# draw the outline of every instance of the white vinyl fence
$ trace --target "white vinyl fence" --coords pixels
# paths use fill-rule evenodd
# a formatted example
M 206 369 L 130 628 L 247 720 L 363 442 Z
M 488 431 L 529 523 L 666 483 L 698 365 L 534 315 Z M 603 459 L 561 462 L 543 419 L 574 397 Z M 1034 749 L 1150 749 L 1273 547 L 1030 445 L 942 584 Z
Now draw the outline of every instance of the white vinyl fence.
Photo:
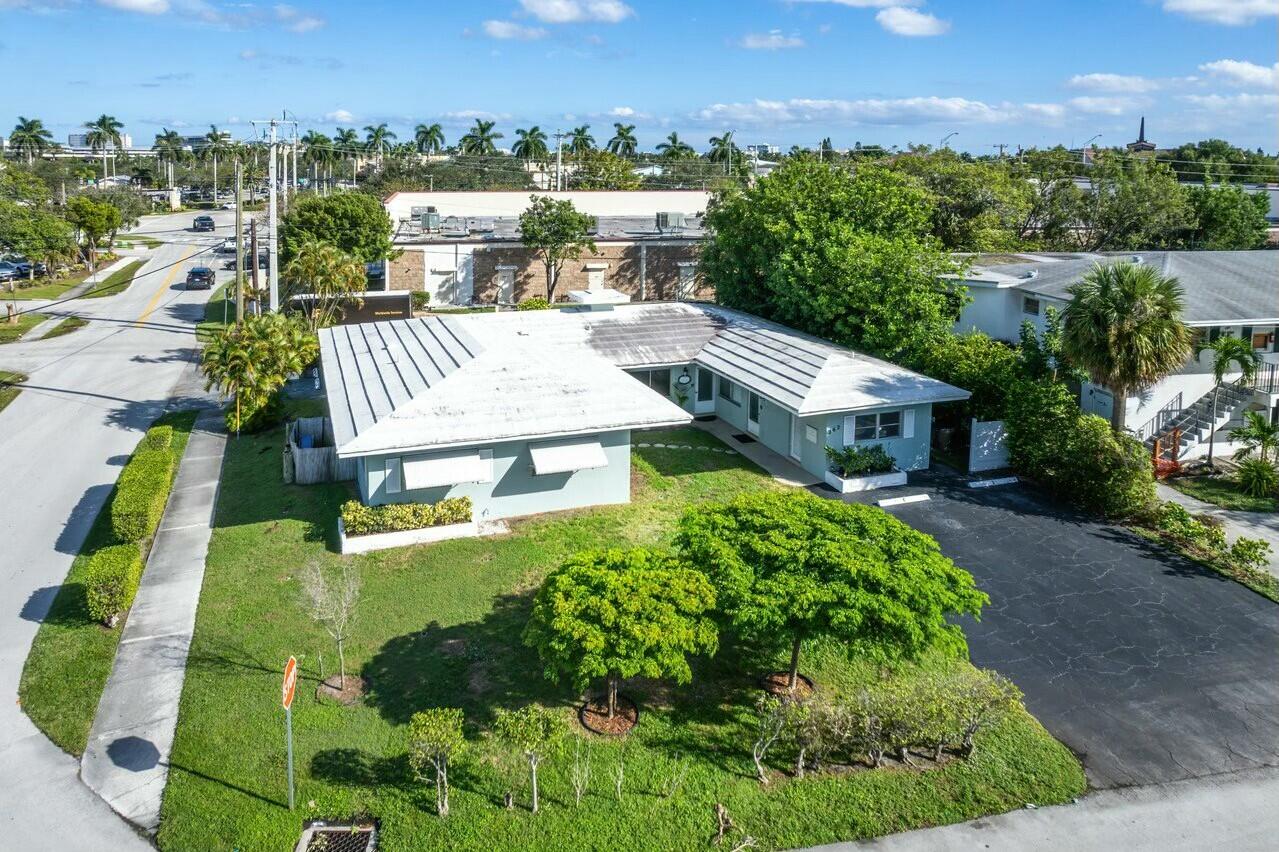
M 971 435 L 969 457 L 969 472 L 973 473 L 1003 468 L 1009 466 L 1009 458 L 1004 421 L 979 421 L 974 418 L 971 422 Z

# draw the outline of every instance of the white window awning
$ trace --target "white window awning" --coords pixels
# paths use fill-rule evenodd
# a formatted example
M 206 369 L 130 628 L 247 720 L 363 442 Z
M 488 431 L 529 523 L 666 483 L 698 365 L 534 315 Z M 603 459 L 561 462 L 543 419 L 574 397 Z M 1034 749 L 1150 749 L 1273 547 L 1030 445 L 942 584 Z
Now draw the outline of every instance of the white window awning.
M 407 491 L 471 483 L 486 483 L 492 481 L 493 475 L 492 450 L 465 450 L 404 457 L 402 465 L 403 486 Z
M 535 475 L 550 475 L 606 467 L 609 463 L 599 439 L 576 439 L 571 441 L 561 441 L 549 443 L 533 444 L 529 446 Z

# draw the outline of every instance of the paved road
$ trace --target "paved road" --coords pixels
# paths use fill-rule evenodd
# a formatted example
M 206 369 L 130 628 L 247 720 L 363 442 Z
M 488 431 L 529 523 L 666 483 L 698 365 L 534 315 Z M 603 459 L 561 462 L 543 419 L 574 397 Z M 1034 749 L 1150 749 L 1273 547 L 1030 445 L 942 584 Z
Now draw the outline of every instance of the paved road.
M 1126 531 L 1065 512 L 1020 487 L 970 489 L 938 478 L 917 487 L 875 493 L 875 499 L 899 493 L 930 492 L 932 500 L 893 507 L 890 512 L 937 538 L 944 552 L 972 573 L 992 600 L 980 623 L 965 625 L 973 662 L 1005 673 L 1024 690 L 1028 709 L 1082 758 L 1091 784 L 1103 788 L 1156 784 L 1279 765 L 1279 606 L 1242 586 L 1150 546 Z
M 116 296 L 73 301 L 42 311 L 80 315 L 91 324 L 59 339 L 0 345 L 0 368 L 22 371 L 30 377 L 19 397 L 0 414 L 0 453 L 6 468 L 0 482 L 0 579 L 6 594 L 0 597 L 0 762 L 7 780 L 0 788 L 0 826 L 7 848 L 78 850 L 150 848 L 77 779 L 78 762 L 48 741 L 21 711 L 16 696 L 22 666 L 37 628 L 124 462 L 145 427 L 169 405 L 172 391 L 198 393 L 191 366 L 195 348 L 193 325 L 201 319 L 209 292 L 179 289 L 193 255 L 204 247 L 187 232 L 191 215 L 148 218 L 139 230 L 184 242 L 158 248 L 127 292 Z M 221 236 L 229 235 L 232 227 L 221 225 Z M 229 223 L 229 212 L 216 217 Z

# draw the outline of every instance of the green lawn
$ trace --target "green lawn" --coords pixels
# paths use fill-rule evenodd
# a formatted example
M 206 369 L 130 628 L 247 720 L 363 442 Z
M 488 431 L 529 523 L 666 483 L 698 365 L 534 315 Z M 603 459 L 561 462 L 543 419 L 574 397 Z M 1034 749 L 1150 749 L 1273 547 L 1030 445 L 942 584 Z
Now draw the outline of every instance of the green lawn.
M 107 628 L 91 620 L 88 614 L 84 581 L 90 554 L 102 547 L 114 543 L 110 522 L 109 506 L 115 492 L 114 487 L 88 533 L 85 541 L 36 636 L 24 667 L 19 688 L 19 700 L 23 709 L 38 727 L 58 746 L 76 756 L 83 752 L 99 699 L 111 669 L 124 621 L 114 628 Z M 156 423 L 173 425 L 174 434 L 171 452 L 180 460 L 197 413 L 189 411 L 163 415 Z
M 21 390 L 20 385 L 28 378 L 24 374 L 15 372 L 0 370 L 0 412 L 6 407 L 17 397 Z
M 222 332 L 229 325 L 234 325 L 236 318 L 236 306 L 233 299 L 228 302 L 229 282 L 218 287 L 212 294 L 205 307 L 204 319 L 197 325 L 196 332 L 197 340 L 204 344 Z
M 4 319 L 0 318 L 0 344 L 16 342 L 26 335 L 30 330 L 48 318 L 45 314 L 37 313 L 24 313 L 19 315 L 16 322 L 11 323 Z
M 127 289 L 132 282 L 135 275 L 138 271 L 147 261 L 143 259 L 138 259 L 130 262 L 114 272 L 103 281 L 85 294 L 84 298 L 94 298 L 115 295 Z
M 1235 478 L 1227 475 L 1200 475 L 1194 476 L 1173 477 L 1166 480 L 1167 484 L 1183 493 L 1207 503 L 1229 509 L 1256 512 L 1279 512 L 1279 500 L 1274 497 L 1252 497 L 1241 491 Z
M 334 672 L 333 644 L 300 608 L 297 574 L 310 561 L 334 562 L 335 519 L 347 485 L 285 486 L 279 475 L 280 431 L 234 439 L 229 444 L 158 839 L 162 850 L 280 850 L 296 842 L 303 818 L 365 814 L 382 819 L 382 849 L 657 849 L 708 848 L 715 802 L 725 803 L 735 823 L 769 849 L 871 836 L 914 827 L 952 822 L 1024 806 L 1067 801 L 1086 787 L 1078 761 L 1027 714 L 1018 714 L 981 739 L 977 756 L 926 772 L 898 767 L 793 780 L 782 775 L 766 789 L 753 780 L 749 752 L 757 674 L 780 663 L 743 647 L 724 647 L 714 659 L 697 664 L 692 685 L 630 684 L 623 690 L 639 700 L 644 715 L 625 745 L 626 792 L 622 803 L 614 802 L 608 775 L 622 753 L 622 741 L 594 739 L 592 788 L 580 806 L 573 805 L 565 758 L 550 758 L 541 767 L 544 809 L 537 817 L 527 812 L 523 771 L 512 771 L 485 735 L 495 708 L 538 701 L 570 715 L 576 699 L 571 689 L 546 682 L 536 657 L 519 643 L 534 588 L 546 571 L 582 547 L 668 543 L 676 519 L 687 504 L 780 486 L 712 438 L 692 429 L 635 438 L 637 442 L 688 444 L 698 449 L 635 448 L 632 504 L 549 515 L 517 522 L 509 535 L 353 556 L 364 580 L 359 616 L 347 649 L 348 667 L 366 677 L 369 694 L 355 707 L 333 706 L 314 699 L 322 655 L 325 675 Z M 430 706 L 462 706 L 467 716 L 472 759 L 454 766 L 452 816 L 436 818 L 430 792 L 410 779 L 405 757 L 405 728 L 411 712 Z M 301 661 L 302 676 L 294 709 L 298 810 L 285 809 L 283 713 L 279 705 L 280 671 L 290 653 Z M 825 690 L 842 693 L 876 676 L 832 646 L 813 642 L 802 667 Z M 680 794 L 668 799 L 658 792 L 685 758 L 689 772 Z M 520 808 L 508 812 L 499 804 L 512 776 Z
M 117 238 L 114 245 L 119 248 L 132 248 L 137 246 L 141 246 L 148 249 L 154 249 L 163 245 L 163 241 L 147 236 L 140 236 L 125 234 Z
M 67 277 L 51 281 L 47 279 L 37 279 L 40 283 L 34 283 L 30 286 L 23 286 L 21 281 L 17 282 L 16 298 L 20 300 L 55 300 L 63 297 L 72 288 L 82 283 L 89 273 L 85 271 L 81 271 Z
M 69 316 L 55 326 L 41 339 L 50 339 L 62 336 L 70 333 L 88 325 L 88 321 L 76 316 Z

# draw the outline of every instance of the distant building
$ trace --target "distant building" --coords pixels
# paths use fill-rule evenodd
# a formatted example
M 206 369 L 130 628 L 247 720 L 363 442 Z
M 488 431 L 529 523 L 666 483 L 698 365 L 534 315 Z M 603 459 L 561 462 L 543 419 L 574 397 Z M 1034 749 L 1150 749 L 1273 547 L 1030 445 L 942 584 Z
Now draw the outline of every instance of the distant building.
M 746 155 L 760 157 L 774 157 L 781 154 L 781 150 L 780 146 L 771 144 L 753 144 L 745 147 Z
M 74 133 L 68 135 L 68 147 L 74 149 L 89 149 L 91 146 L 88 139 L 88 134 L 84 133 Z M 121 148 L 128 149 L 133 147 L 133 143 L 130 135 L 126 133 L 120 134 Z M 104 147 L 108 150 L 115 150 L 115 144 L 109 143 Z
M 1126 147 L 1128 151 L 1136 153 L 1153 152 L 1156 148 L 1155 144 L 1146 140 L 1145 135 L 1144 116 L 1142 116 L 1140 122 L 1139 136 L 1136 141 L 1128 143 Z

